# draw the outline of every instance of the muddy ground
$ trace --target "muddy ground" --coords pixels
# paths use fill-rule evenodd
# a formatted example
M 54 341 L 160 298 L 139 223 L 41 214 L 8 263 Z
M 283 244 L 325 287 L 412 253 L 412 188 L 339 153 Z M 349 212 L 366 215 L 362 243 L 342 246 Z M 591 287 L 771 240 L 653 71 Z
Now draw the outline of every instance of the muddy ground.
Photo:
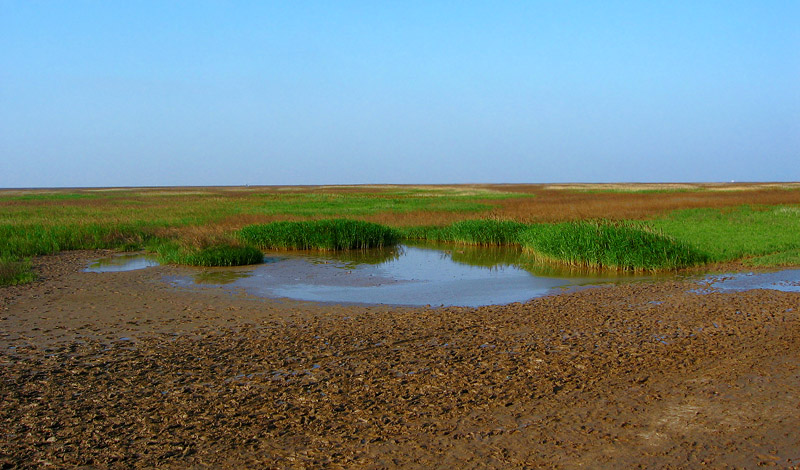
M 180 291 L 162 280 L 183 268 L 161 267 L 129 272 L 96 274 L 80 272 L 98 252 L 72 252 L 35 260 L 43 279 L 30 286 L 0 288 L 0 468 L 722 468 L 800 468 L 800 294 L 771 291 L 699 294 L 691 282 L 662 282 L 590 289 L 506 306 L 443 309 L 323 306 L 300 302 L 267 300 L 213 288 Z

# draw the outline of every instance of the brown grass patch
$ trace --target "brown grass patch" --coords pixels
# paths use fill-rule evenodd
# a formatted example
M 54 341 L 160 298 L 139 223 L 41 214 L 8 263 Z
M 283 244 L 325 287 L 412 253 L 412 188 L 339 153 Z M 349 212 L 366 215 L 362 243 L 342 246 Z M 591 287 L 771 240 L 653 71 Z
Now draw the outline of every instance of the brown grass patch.
M 499 207 L 492 211 L 492 215 L 522 222 L 554 222 L 574 220 L 603 218 L 615 220 L 626 219 L 645 219 L 655 217 L 674 210 L 696 208 L 717 208 L 737 206 L 746 204 L 755 205 L 800 204 L 800 191 L 790 191 L 779 189 L 755 189 L 744 191 L 669 192 L 663 193 L 586 193 L 536 188 L 526 192 L 536 194 L 536 198 L 503 200 L 496 203 Z

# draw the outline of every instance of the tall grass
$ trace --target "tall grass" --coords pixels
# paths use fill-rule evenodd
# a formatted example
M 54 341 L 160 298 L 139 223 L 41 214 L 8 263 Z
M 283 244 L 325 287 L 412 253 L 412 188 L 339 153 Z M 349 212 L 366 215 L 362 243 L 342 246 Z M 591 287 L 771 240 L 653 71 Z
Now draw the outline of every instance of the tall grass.
M 27 283 L 33 281 L 36 277 L 35 273 L 31 270 L 31 266 L 29 260 L 22 260 L 9 257 L 0 257 L 0 286 L 14 285 Z
M 556 262 L 572 266 L 629 271 L 652 271 L 676 269 L 706 262 L 709 257 L 689 245 L 648 229 L 639 224 L 624 223 L 573 222 L 557 224 L 541 224 L 533 225 L 519 234 L 519 240 L 524 249 L 543 261 Z
M 632 271 L 651 271 L 676 269 L 704 262 L 707 256 L 687 245 L 655 232 L 640 224 L 628 223 L 589 222 L 551 224 L 524 224 L 508 221 L 484 220 L 468 220 L 454 223 L 444 227 L 414 227 L 405 229 L 402 234 L 408 239 L 449 242 L 485 246 L 520 245 L 538 261 L 553 262 L 575 267 L 598 269 L 610 269 Z
M 155 248 L 161 262 L 168 264 L 176 264 L 194 266 L 239 266 L 255 264 L 263 263 L 264 255 L 260 250 L 252 246 L 229 244 L 217 244 L 200 249 L 182 246 L 176 242 L 164 242 Z
M 467 220 L 456 222 L 444 227 L 413 227 L 407 228 L 402 231 L 404 238 L 415 240 L 421 240 L 438 241 L 487 246 L 513 244 L 518 243 L 518 234 L 528 226 L 524 224 L 510 221 L 485 220 Z
M 248 225 L 239 231 L 240 239 L 265 249 L 293 249 L 306 250 L 310 249 L 327 251 L 374 248 L 395 245 L 399 239 L 399 234 L 396 230 L 382 225 L 361 221 L 342 219 L 297 222 L 276 222 L 265 224 Z
M 107 248 L 128 250 L 139 248 L 149 241 L 155 238 L 155 227 L 144 224 L 108 224 L 92 223 L 90 224 L 60 224 L 46 225 L 42 224 L 20 225 L 0 225 L 0 256 L 10 256 L 23 257 L 56 253 L 62 251 L 82 249 L 100 249 Z

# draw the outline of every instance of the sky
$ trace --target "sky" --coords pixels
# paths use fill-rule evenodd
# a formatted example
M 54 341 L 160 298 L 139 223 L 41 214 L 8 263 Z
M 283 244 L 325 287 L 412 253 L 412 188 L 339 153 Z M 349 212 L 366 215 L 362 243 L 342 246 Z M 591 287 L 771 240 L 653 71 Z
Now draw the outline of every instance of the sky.
M 800 2 L 794 1 L 467 1 L 131 1 L 0 1 L 0 188 L 144 186 L 612 182 L 800 181 Z

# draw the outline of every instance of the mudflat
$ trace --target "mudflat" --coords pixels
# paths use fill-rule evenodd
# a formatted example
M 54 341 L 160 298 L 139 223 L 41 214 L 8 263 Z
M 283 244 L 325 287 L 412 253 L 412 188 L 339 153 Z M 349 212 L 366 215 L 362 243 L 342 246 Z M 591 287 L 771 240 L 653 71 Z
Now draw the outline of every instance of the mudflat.
M 42 279 L 30 285 L 0 288 L 0 467 L 5 468 L 695 468 L 800 468 L 800 294 L 759 289 L 738 293 L 699 293 L 697 282 L 661 281 L 587 289 L 510 305 L 475 308 L 411 308 L 336 306 L 264 299 L 218 288 L 180 289 L 163 280 L 186 271 L 165 265 L 138 271 L 96 274 L 81 271 L 100 252 L 68 252 L 33 260 Z

